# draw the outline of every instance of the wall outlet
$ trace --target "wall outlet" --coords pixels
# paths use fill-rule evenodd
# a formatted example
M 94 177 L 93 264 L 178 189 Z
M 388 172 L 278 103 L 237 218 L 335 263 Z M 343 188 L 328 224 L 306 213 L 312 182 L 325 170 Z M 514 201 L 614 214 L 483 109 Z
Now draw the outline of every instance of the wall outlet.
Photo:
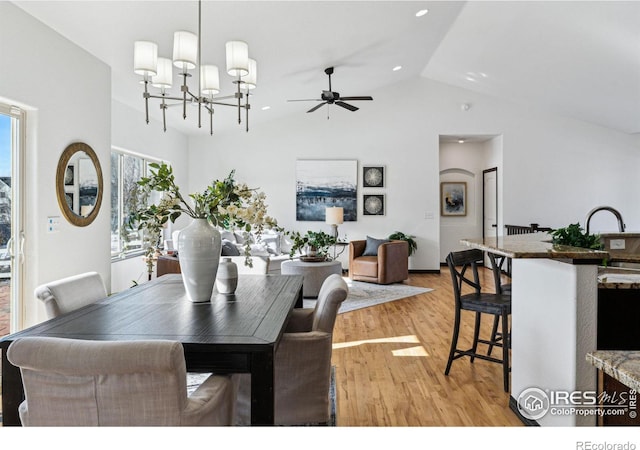
M 610 242 L 610 249 L 613 250 L 624 250 L 625 248 L 625 239 L 611 239 Z

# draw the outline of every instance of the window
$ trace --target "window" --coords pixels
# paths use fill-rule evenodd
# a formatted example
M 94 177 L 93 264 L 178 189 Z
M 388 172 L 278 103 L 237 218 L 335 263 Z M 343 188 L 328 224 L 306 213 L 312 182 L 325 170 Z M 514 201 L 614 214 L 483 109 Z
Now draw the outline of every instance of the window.
M 127 219 L 132 212 L 144 206 L 138 203 L 137 191 L 138 187 L 137 182 L 148 173 L 148 164 L 154 162 L 159 162 L 154 159 L 137 155 L 121 150 L 112 150 L 111 155 L 111 251 L 112 257 L 119 257 L 142 253 L 143 236 L 141 231 L 130 230 L 126 226 Z

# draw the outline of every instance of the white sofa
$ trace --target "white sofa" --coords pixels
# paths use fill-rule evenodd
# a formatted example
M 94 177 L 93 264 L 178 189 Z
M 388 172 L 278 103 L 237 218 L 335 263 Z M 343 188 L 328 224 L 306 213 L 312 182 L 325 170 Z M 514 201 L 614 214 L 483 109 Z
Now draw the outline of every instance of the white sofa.
M 237 231 L 221 230 L 222 246 L 222 252 L 221 257 L 228 257 L 237 264 L 239 274 L 247 273 L 262 274 L 281 274 L 280 266 L 282 262 L 290 259 L 289 254 L 291 246 L 290 242 L 281 233 L 271 230 L 265 230 L 262 235 L 259 241 L 254 234 L 242 231 Z M 248 238 L 249 241 L 252 266 L 246 265 L 245 246 Z M 172 236 L 174 246 L 177 245 L 179 231 L 173 231 Z

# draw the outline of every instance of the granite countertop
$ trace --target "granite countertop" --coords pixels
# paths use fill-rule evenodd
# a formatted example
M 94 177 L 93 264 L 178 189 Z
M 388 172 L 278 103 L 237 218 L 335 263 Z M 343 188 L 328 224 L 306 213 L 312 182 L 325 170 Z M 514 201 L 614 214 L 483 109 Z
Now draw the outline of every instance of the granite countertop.
M 609 252 L 561 245 L 556 245 L 551 243 L 552 236 L 545 232 L 538 232 L 529 234 L 506 236 L 500 236 L 496 238 L 462 239 L 461 243 L 470 247 L 490 252 L 512 258 L 533 258 L 564 259 L 586 261 L 593 260 L 594 263 L 598 263 L 609 256 Z
M 603 350 L 591 352 L 586 355 L 586 360 L 594 366 L 601 370 L 630 388 L 640 391 L 640 351 L 625 351 Z
M 627 269 L 612 267 L 599 267 L 598 272 L 598 288 L 603 289 L 640 289 L 640 270 L 634 269 Z

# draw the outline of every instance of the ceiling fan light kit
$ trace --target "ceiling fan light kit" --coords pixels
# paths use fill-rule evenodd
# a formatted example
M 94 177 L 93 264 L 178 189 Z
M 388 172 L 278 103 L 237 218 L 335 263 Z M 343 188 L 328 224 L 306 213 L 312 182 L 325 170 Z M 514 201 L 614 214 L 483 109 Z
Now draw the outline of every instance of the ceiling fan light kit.
M 317 101 L 322 102 L 307 111 L 307 113 L 313 112 L 325 105 L 335 104 L 353 112 L 358 110 L 359 108 L 344 101 L 354 101 L 373 100 L 372 96 L 354 96 L 342 97 L 339 93 L 332 90 L 331 76 L 334 72 L 334 67 L 329 67 L 324 70 L 325 74 L 327 74 L 329 79 L 329 90 L 323 90 L 320 99 L 312 99 L 290 100 L 288 101 Z M 329 118 L 328 114 L 326 118 Z
M 134 73 L 143 76 L 146 124 L 149 124 L 149 99 L 153 98 L 161 100 L 160 107 L 162 111 L 163 127 L 166 133 L 166 109 L 170 106 L 183 105 L 183 119 L 186 119 L 187 103 L 198 105 L 198 127 L 201 128 L 203 108 L 209 113 L 210 134 L 213 135 L 213 121 L 214 105 L 230 106 L 237 109 L 238 123 L 242 123 L 242 110 L 245 109 L 245 129 L 249 132 L 249 91 L 257 86 L 257 62 L 249 57 L 248 43 L 241 41 L 230 41 L 226 43 L 226 69 L 228 74 L 235 78 L 236 90 L 235 94 L 214 98 L 220 91 L 220 81 L 218 65 L 201 64 L 201 0 L 198 0 L 198 35 L 187 31 L 178 31 L 174 32 L 173 60 L 158 56 L 158 45 L 150 41 L 135 41 L 134 46 Z M 181 92 L 183 97 L 175 97 L 168 95 L 167 91 L 172 87 L 173 75 L 173 66 L 177 67 L 182 78 Z M 194 94 L 187 85 L 187 78 L 192 76 L 188 71 L 199 67 L 199 89 Z M 160 95 L 151 94 L 148 89 L 149 84 L 160 90 Z M 238 103 L 228 103 L 228 99 L 235 99 Z M 166 101 L 176 101 L 180 103 L 170 103 Z

